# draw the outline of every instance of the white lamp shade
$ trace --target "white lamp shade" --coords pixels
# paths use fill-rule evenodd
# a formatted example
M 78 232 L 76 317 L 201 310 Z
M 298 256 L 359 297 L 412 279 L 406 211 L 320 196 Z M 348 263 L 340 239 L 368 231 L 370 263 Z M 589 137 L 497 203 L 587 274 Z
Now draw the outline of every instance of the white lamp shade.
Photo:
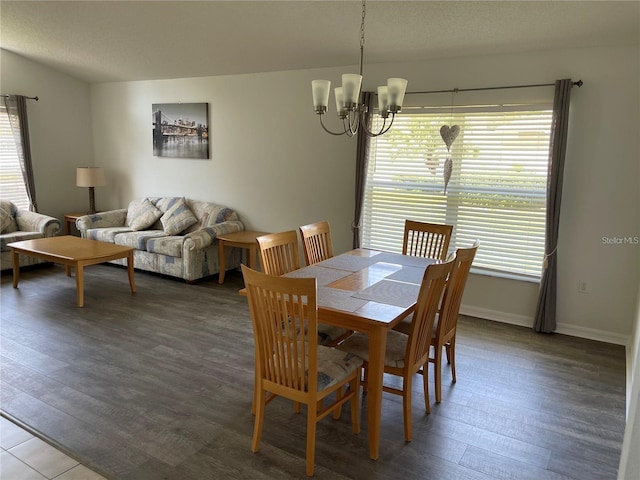
M 313 80 L 312 85 L 313 105 L 315 110 L 319 107 L 328 107 L 329 96 L 330 92 L 330 88 L 331 82 L 327 80 Z
M 345 110 L 345 105 L 343 93 L 343 87 L 336 87 L 334 90 L 337 113 Z
M 77 167 L 76 183 L 77 187 L 90 187 L 105 186 L 105 180 L 104 169 L 101 167 Z
M 379 112 L 384 112 L 388 110 L 388 87 L 386 86 L 379 86 L 378 89 L 378 102 Z
M 388 96 L 388 102 L 390 106 L 394 106 L 401 107 L 402 105 L 407 85 L 407 80 L 402 78 L 390 78 L 387 80 Z
M 362 76 L 357 74 L 342 74 L 342 84 L 344 99 L 345 104 L 352 104 L 358 102 L 362 80 Z

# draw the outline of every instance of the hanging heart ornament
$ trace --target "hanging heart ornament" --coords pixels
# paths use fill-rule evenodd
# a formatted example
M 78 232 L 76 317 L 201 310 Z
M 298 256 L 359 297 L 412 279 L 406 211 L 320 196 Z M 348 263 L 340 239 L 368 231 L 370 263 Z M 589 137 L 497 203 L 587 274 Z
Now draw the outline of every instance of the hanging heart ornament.
M 449 151 L 451 146 L 457 137 L 460 131 L 459 125 L 447 126 L 449 125 L 443 125 L 440 129 L 440 133 L 443 140 Z
M 446 194 L 448 184 L 450 180 L 452 174 L 453 164 L 451 157 L 449 157 L 445 160 L 443 173 L 444 179 L 445 192 Z

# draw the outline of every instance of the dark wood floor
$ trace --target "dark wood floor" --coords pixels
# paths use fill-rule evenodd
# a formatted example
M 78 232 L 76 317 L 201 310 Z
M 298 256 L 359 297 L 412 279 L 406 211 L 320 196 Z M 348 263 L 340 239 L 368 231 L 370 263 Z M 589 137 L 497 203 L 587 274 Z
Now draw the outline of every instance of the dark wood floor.
M 254 420 L 250 412 L 253 372 L 252 336 L 246 299 L 236 293 L 242 282 L 240 273 L 231 273 L 222 287 L 214 277 L 193 285 L 137 271 L 138 294 L 131 295 L 124 268 L 100 264 L 85 270 L 85 308 L 75 308 L 75 279 L 66 277 L 61 266 L 46 266 L 22 272 L 19 290 L 12 289 L 10 272 L 1 277 L 1 408 L 4 414 L 22 423 L 70 455 L 110 479 L 279 479 L 304 477 L 305 415 L 295 415 L 289 402 L 277 399 L 268 406 L 260 453 L 254 455 L 249 449 Z M 348 407 L 338 422 L 328 418 L 318 424 L 315 477 L 322 479 L 505 479 L 530 480 L 561 479 L 598 480 L 615 479 L 624 430 L 625 364 L 623 347 L 558 335 L 538 335 L 527 329 L 468 317 L 461 319 L 458 336 L 458 383 L 451 384 L 448 368 L 443 377 L 443 401 L 427 416 L 422 412 L 421 382 L 415 382 L 412 443 L 403 442 L 401 398 L 384 393 L 380 459 L 369 460 L 365 401 L 360 436 L 352 435 Z

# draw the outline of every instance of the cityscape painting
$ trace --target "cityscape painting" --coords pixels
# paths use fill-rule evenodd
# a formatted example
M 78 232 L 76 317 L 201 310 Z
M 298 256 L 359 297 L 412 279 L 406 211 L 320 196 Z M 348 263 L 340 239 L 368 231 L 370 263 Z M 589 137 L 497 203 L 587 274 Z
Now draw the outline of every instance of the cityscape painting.
M 152 104 L 153 137 L 153 155 L 162 157 L 183 158 L 209 159 L 208 114 L 208 103 L 169 103 L 165 104 Z

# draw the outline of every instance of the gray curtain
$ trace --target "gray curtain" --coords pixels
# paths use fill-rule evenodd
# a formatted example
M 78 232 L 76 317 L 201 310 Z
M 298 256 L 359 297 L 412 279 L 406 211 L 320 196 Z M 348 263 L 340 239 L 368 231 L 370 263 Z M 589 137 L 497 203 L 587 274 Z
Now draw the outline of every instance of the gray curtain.
M 571 79 L 556 80 L 550 146 L 550 158 L 548 180 L 547 205 L 547 214 L 545 236 L 545 255 L 535 318 L 533 327 L 536 332 L 550 333 L 556 329 L 556 299 L 557 277 L 557 247 L 562 191 L 568 124 L 570 96 L 573 83 Z
M 364 192 L 369 156 L 369 138 L 363 130 L 363 126 L 364 125 L 360 124 L 357 138 L 356 171 L 355 180 L 355 204 L 354 219 L 352 224 L 353 236 L 353 248 L 359 248 L 361 236 L 360 233 L 362 208 L 364 197 Z M 373 105 L 374 93 L 365 91 L 361 94 L 363 103 L 367 108 L 367 112 L 363 120 L 365 124 L 370 130 L 372 121 Z
M 30 204 L 29 209 L 34 212 L 38 211 L 36 196 L 31 154 L 27 114 L 26 97 L 19 95 L 9 95 L 4 97 L 4 101 L 16 145 L 19 160 L 28 198 Z

